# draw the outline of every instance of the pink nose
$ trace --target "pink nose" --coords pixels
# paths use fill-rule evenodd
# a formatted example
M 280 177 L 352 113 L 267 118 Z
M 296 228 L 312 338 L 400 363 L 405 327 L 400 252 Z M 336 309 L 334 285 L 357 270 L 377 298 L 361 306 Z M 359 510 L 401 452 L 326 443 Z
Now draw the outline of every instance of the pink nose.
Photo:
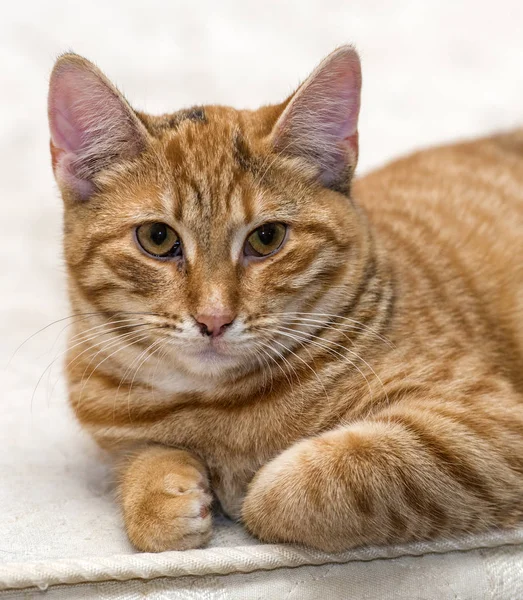
M 226 328 L 231 325 L 234 320 L 235 315 L 229 312 L 222 312 L 218 313 L 212 313 L 208 314 L 204 313 L 196 315 L 195 319 L 201 331 L 202 335 L 217 337 L 222 334 L 223 334 Z

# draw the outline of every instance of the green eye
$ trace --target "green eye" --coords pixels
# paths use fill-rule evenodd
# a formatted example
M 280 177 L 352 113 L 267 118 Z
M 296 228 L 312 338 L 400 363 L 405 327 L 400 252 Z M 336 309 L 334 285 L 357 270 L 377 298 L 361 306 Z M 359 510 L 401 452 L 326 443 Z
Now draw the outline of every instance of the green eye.
M 164 223 L 158 222 L 140 225 L 136 230 L 136 239 L 143 250 L 148 254 L 156 258 L 169 258 L 181 255 L 181 243 L 179 237 L 173 229 Z
M 287 229 L 286 225 L 279 223 L 266 223 L 259 227 L 248 236 L 244 250 L 244 255 L 251 256 L 263 257 L 274 253 L 281 247 L 285 238 Z

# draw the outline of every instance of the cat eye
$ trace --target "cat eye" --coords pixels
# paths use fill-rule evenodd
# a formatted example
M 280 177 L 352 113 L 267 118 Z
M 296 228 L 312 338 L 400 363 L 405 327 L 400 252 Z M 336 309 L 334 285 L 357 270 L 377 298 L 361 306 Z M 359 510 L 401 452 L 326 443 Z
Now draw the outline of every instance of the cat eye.
M 277 223 L 265 223 L 252 232 L 247 238 L 244 249 L 245 256 L 265 257 L 275 253 L 282 245 L 285 239 L 287 230 L 286 224 Z
M 156 258 L 171 258 L 181 256 L 181 243 L 180 239 L 174 230 L 164 223 L 158 222 L 143 224 L 136 229 L 136 239 L 143 250 L 148 254 Z

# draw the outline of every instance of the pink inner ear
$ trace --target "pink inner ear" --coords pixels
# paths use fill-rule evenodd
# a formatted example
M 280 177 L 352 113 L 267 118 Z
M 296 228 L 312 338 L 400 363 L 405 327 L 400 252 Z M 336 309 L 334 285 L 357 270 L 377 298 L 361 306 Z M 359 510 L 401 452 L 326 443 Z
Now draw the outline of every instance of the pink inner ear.
M 94 192 L 93 180 L 96 174 L 116 160 L 130 158 L 137 155 L 145 146 L 146 131 L 124 99 L 119 93 L 94 66 L 79 57 L 71 56 L 60 59 L 51 77 L 48 107 L 53 161 L 56 177 L 84 199 Z
M 319 167 L 321 180 L 327 185 L 332 185 L 347 172 L 347 167 L 354 168 L 357 160 L 358 144 L 357 128 L 360 104 L 361 78 L 360 62 L 357 53 L 350 47 L 343 47 L 336 51 L 325 59 L 298 90 L 277 123 L 273 140 L 275 147 L 279 150 L 307 158 Z
M 63 182 L 82 199 L 86 199 L 94 192 L 94 185 L 89 181 L 77 176 L 75 164 L 82 149 L 85 145 L 87 130 L 89 102 L 88 93 L 93 86 L 92 81 L 94 77 L 91 73 L 85 73 L 75 67 L 66 66 L 54 72 L 49 91 L 49 125 L 51 133 L 51 150 L 53 158 L 53 166 L 57 179 Z
M 93 106 L 90 104 L 96 104 L 96 88 L 100 87 L 101 81 L 96 85 L 96 78 L 92 73 L 86 72 L 74 67 L 65 66 L 55 74 L 51 83 L 49 98 L 49 117 L 52 141 L 55 146 L 67 152 L 77 153 L 84 143 L 89 123 L 92 119 Z
M 360 103 L 361 77 L 360 65 L 358 57 L 354 54 L 348 58 L 342 57 L 332 65 L 332 70 L 328 70 L 325 86 L 333 98 L 337 98 L 340 110 L 337 115 L 333 115 L 333 125 L 337 128 L 336 135 L 339 139 L 346 139 L 354 135 L 357 131 Z
M 325 60 L 311 76 L 302 89 L 297 91 L 297 96 L 290 106 L 289 126 L 307 130 L 321 141 L 323 137 L 340 141 L 353 135 L 357 130 L 360 104 L 361 74 L 359 58 L 353 49 L 337 51 Z M 294 118 L 296 123 L 291 123 Z
M 92 72 L 73 66 L 66 65 L 53 73 L 49 94 L 49 119 L 54 167 L 57 178 L 62 181 L 82 199 L 86 199 L 94 192 L 94 186 L 92 182 L 77 175 L 77 164 L 81 159 L 81 151 L 89 146 L 88 133 L 93 121 L 93 114 L 96 110 L 100 93 L 103 84 Z

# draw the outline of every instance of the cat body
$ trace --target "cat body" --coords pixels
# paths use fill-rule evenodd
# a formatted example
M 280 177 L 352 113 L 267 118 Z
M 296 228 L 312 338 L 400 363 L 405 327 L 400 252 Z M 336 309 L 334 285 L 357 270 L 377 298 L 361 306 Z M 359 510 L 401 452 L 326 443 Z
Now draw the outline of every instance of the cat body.
M 95 67 L 73 54 L 59 59 L 51 81 L 50 108 L 53 165 L 65 202 L 65 249 L 74 319 L 66 367 L 71 403 L 81 424 L 119 459 L 121 504 L 129 537 L 138 548 L 151 551 L 197 547 L 210 539 L 212 492 L 226 513 L 263 540 L 298 542 L 328 550 L 454 535 L 517 523 L 523 515 L 523 137 L 522 131 L 417 153 L 355 181 L 360 77 L 356 53 L 347 46 L 330 55 L 288 101 L 251 112 L 210 106 L 159 117 L 136 113 Z M 175 237 L 169 254 L 150 253 L 152 239 L 160 249 L 166 234 Z M 169 225 L 141 242 L 143 224 Z

